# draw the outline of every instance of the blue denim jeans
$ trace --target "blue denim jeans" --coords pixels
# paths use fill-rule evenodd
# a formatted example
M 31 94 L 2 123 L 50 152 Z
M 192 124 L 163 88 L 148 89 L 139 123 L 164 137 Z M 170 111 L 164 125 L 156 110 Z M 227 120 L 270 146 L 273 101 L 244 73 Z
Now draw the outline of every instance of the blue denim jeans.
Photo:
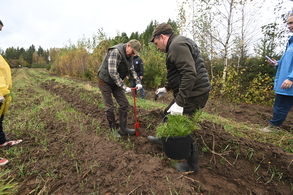
M 140 88 L 141 96 L 141 98 L 144 99 L 145 95 L 143 86 L 141 90 Z M 131 79 L 130 79 L 132 87 L 133 89 L 136 85 L 135 80 Z M 137 90 L 135 90 L 135 97 L 137 97 Z M 142 80 L 139 78 L 141 82 L 142 85 Z
M 293 105 L 293 96 L 288 96 L 276 94 L 274 105 L 273 119 L 270 120 L 270 123 L 273 125 L 277 126 L 281 126 L 285 120 L 289 112 Z

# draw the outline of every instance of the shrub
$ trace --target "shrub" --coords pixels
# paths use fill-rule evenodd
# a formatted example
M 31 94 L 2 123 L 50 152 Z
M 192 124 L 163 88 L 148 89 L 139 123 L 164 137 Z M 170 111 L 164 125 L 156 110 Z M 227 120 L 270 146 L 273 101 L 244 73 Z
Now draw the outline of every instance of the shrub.
M 42 62 L 40 63 L 33 63 L 31 66 L 31 68 L 46 68 L 47 64 L 46 62 Z
M 142 59 L 144 63 L 144 72 L 143 83 L 145 87 L 150 88 L 156 88 L 159 86 L 165 85 L 167 81 L 167 77 L 166 60 L 166 54 L 163 53 L 157 50 L 155 45 L 154 44 L 150 44 L 150 46 L 144 47 L 142 51 L 140 52 L 140 56 Z
M 46 65 L 46 69 L 49 70 L 51 69 L 51 65 L 53 64 L 49 63 Z
M 258 72 L 254 72 L 252 77 L 250 69 L 248 74 L 246 69 L 243 69 L 237 72 L 235 67 L 230 66 L 227 70 L 227 76 L 224 88 L 222 86 L 222 82 L 221 73 L 215 76 L 215 78 L 212 82 L 212 86 L 213 86 L 212 90 L 210 94 L 212 99 L 214 97 L 225 98 L 231 102 L 238 103 L 242 102 L 251 103 L 255 103 L 272 106 L 274 101 L 274 93 L 273 89 L 274 81 L 274 77 L 271 77 L 268 73 Z

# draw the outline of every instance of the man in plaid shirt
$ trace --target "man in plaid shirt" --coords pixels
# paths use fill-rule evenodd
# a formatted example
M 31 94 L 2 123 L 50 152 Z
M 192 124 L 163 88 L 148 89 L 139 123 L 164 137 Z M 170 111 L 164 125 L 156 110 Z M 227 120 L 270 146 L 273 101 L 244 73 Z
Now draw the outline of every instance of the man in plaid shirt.
M 108 51 L 98 72 L 98 84 L 100 89 L 102 93 L 106 116 L 110 126 L 112 133 L 118 138 L 122 135 L 128 134 L 130 135 L 135 134 L 135 130 L 127 128 L 127 111 L 129 103 L 126 97 L 125 93 L 130 93 L 132 89 L 125 85 L 123 81 L 127 74 L 130 73 L 136 81 L 136 86 L 139 91 L 142 87 L 141 83 L 135 71 L 132 63 L 134 55 L 139 55 L 141 45 L 139 41 L 134 39 L 124 44 L 121 43 L 112 47 L 108 49 Z M 116 128 L 114 110 L 114 105 L 112 97 L 112 93 L 119 106 L 120 135 L 117 131 Z

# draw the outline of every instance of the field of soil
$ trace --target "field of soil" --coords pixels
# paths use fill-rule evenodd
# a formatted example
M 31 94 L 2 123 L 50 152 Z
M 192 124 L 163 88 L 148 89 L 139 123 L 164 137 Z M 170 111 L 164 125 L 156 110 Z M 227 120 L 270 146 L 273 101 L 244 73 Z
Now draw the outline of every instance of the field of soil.
M 153 194 L 160 195 L 171 194 L 238 195 L 265 195 L 269 194 L 282 195 L 293 194 L 293 155 L 270 143 L 270 138 L 265 139 L 267 143 L 253 140 L 245 136 L 239 138 L 230 133 L 224 121 L 228 121 L 240 127 L 236 130 L 245 135 L 248 126 L 255 137 L 260 138 L 266 134 L 257 130 L 266 126 L 273 113 L 273 108 L 254 104 L 232 104 L 215 98 L 209 100 L 203 111 L 218 118 L 219 122 L 204 119 L 199 124 L 199 129 L 194 131 L 200 154 L 199 165 L 200 171 L 197 175 L 181 173 L 172 168 L 174 161 L 165 156 L 163 149 L 154 145 L 147 140 L 148 135 L 155 135 L 155 129 L 162 119 L 163 110 L 156 108 L 145 110 L 138 105 L 138 119 L 140 126 L 140 136 L 124 136 L 119 140 L 113 139 L 108 132 L 108 123 L 105 117 L 101 94 L 93 90 L 98 88 L 97 83 L 79 79 L 55 76 L 44 70 L 21 70 L 13 70 L 14 88 L 15 97 L 26 97 L 14 100 L 4 122 L 13 120 L 13 113 L 35 106 L 41 105 L 37 115 L 38 122 L 43 124 L 42 130 L 46 133 L 46 150 L 42 145 L 36 144 L 44 137 L 38 138 L 32 135 L 35 130 L 26 124 L 22 129 L 22 134 L 7 133 L 7 137 L 22 138 L 23 142 L 20 147 L 26 149 L 19 158 L 15 160 L 1 149 L 0 156 L 12 160 L 5 168 L 13 170 L 11 175 L 19 182 L 18 194 L 75 194 L 128 195 L 132 194 L 143 195 Z M 60 109 L 55 102 L 50 105 L 43 106 L 42 103 L 47 97 L 62 101 L 67 108 L 73 110 L 67 121 L 59 117 Z M 293 128 L 293 116 L 291 111 L 282 127 L 283 131 L 292 136 Z M 130 105 L 128 115 L 128 126 L 134 129 L 134 106 Z M 22 177 L 15 168 L 17 163 L 25 165 L 25 170 L 31 172 Z M 156 101 L 167 104 L 172 100 L 172 94 L 167 94 Z M 146 101 L 154 101 L 154 91 L 146 90 Z M 26 85 L 16 81 L 23 74 L 27 81 Z M 119 129 L 118 104 L 115 108 L 117 129 Z M 17 126 L 23 125 L 23 121 L 19 119 Z M 99 127 L 93 121 L 98 121 Z M 5 128 L 10 128 L 6 123 Z

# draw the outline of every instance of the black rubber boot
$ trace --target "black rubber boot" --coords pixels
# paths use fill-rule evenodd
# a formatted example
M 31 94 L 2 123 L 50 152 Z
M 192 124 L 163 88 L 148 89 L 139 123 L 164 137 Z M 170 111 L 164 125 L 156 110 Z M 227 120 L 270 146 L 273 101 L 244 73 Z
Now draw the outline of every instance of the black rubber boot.
M 109 123 L 110 128 L 112 133 L 115 137 L 120 138 L 121 137 L 119 133 L 117 132 L 115 122 L 115 116 L 112 116 L 108 117 L 107 115 L 107 119 Z
M 173 167 L 176 169 L 181 172 L 188 172 L 192 171 L 194 175 L 198 173 L 200 169 L 198 164 L 199 156 L 197 144 L 196 140 L 193 144 L 191 144 L 192 149 L 191 150 L 191 155 L 187 158 L 187 162 L 183 163 L 178 163 Z
M 156 144 L 160 147 L 163 148 L 163 143 L 161 139 L 153 136 L 148 136 L 148 140 L 155 144 Z
M 131 135 L 135 134 L 135 129 L 129 129 L 127 126 L 127 111 L 119 111 L 120 123 L 120 133 L 121 135 L 125 135 L 127 134 Z

